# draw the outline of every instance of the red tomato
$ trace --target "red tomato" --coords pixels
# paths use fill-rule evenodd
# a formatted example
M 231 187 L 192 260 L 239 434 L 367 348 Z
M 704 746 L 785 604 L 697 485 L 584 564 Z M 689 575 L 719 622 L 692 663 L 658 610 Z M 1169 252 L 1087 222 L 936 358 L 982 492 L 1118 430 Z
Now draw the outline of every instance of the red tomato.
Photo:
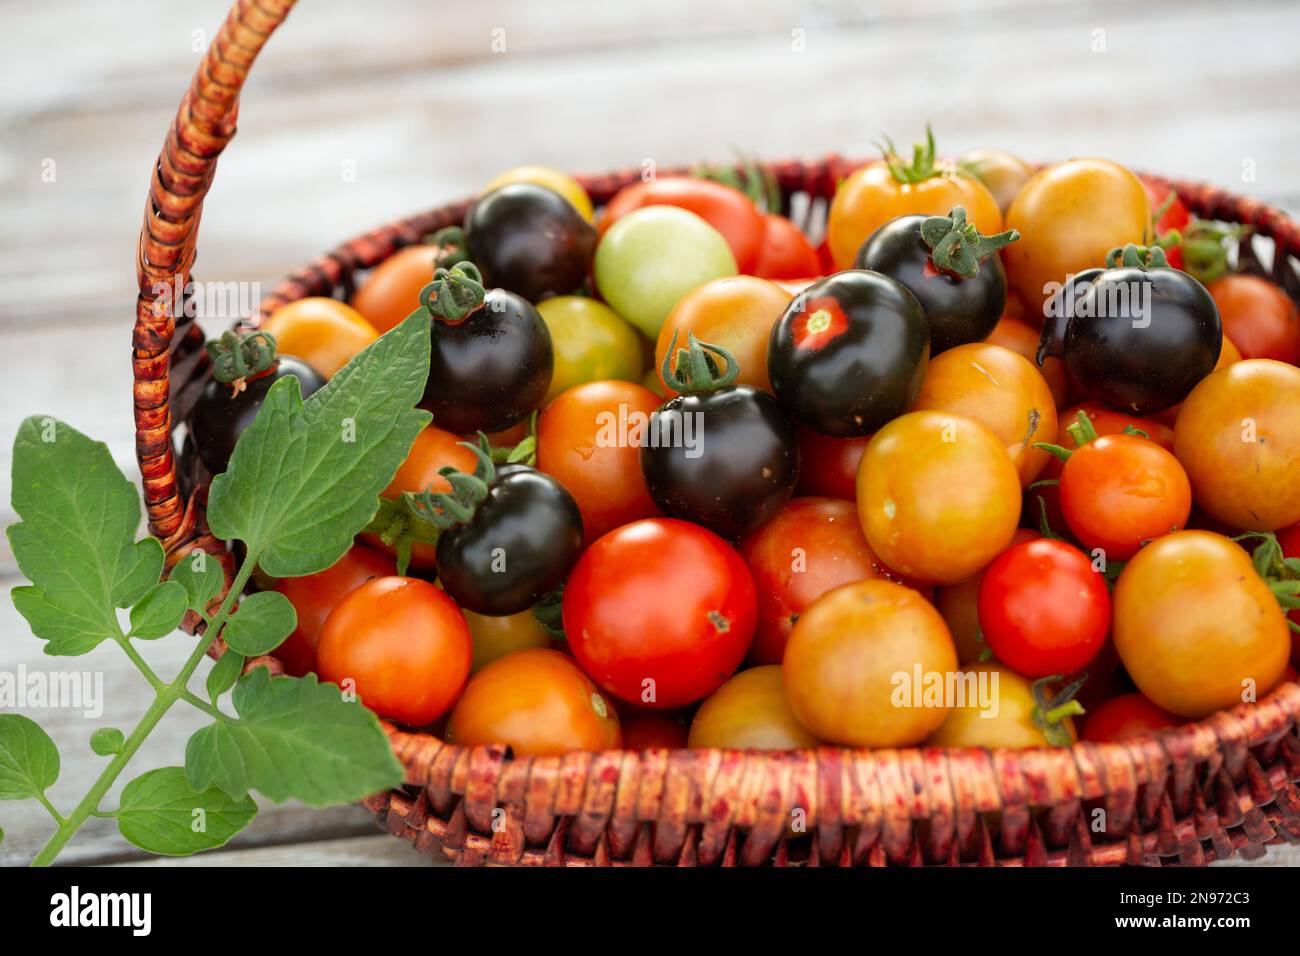
M 817 251 L 796 224 L 780 214 L 769 213 L 764 216 L 766 225 L 762 244 L 752 271 L 752 275 L 772 279 L 795 279 L 819 274 L 821 266 Z
M 1239 274 L 1225 276 L 1211 283 L 1208 288 L 1219 310 L 1224 334 L 1231 339 L 1244 359 L 1268 358 L 1300 366 L 1300 314 L 1296 305 L 1282 289 L 1265 279 L 1256 276 Z
M 823 435 L 799 425 L 798 438 L 800 457 L 800 472 L 797 489 L 799 494 L 823 496 L 851 500 L 856 497 L 856 478 L 859 463 L 871 436 L 841 439 Z
M 307 576 L 280 579 L 273 588 L 289 599 L 297 614 L 296 628 L 273 653 L 283 664 L 285 672 L 293 676 L 302 676 L 316 667 L 316 650 L 322 626 L 330 612 L 348 594 L 371 579 L 395 574 L 395 566 L 392 560 L 360 545 L 354 545 L 344 556 L 326 570 Z
M 722 235 L 731 249 L 739 272 L 751 275 L 760 255 L 766 229 L 763 215 L 749 198 L 738 190 L 714 181 L 690 177 L 666 177 L 647 182 L 633 183 L 620 190 L 607 205 L 598 224 L 598 230 L 601 235 L 618 219 L 634 210 L 653 205 L 669 205 L 685 209 L 701 217 Z
M 342 685 L 349 680 L 363 703 L 380 716 L 414 727 L 426 725 L 447 711 L 458 698 L 469 674 L 472 656 L 472 637 L 468 626 L 456 603 L 438 587 L 420 579 L 393 576 L 373 579 L 349 593 L 325 619 L 317 651 L 318 674 L 322 680 Z
M 1139 693 L 1131 693 L 1112 698 L 1097 706 L 1086 716 L 1080 736 L 1082 740 L 1096 742 L 1113 742 L 1149 734 L 1160 729 L 1177 726 L 1187 722 L 1182 718 L 1161 708 Z
M 1042 538 L 1017 544 L 1002 552 L 983 573 L 978 600 L 980 625 L 984 638 L 998 660 L 1025 676 L 1035 678 L 1080 671 L 1100 651 L 1109 630 L 1111 605 L 1107 584 L 1086 555 L 1063 541 Z
M 640 751 L 654 748 L 673 749 L 681 749 L 687 747 L 688 727 L 676 719 L 658 714 L 637 714 L 622 721 L 622 745 L 625 750 Z
M 1141 181 L 1148 195 L 1153 216 L 1159 211 L 1165 202 L 1170 202 L 1163 213 L 1155 223 L 1156 237 L 1162 238 L 1171 231 L 1176 230 L 1180 232 L 1186 228 L 1190 220 L 1190 213 L 1186 206 L 1173 190 L 1166 186 L 1157 186 L 1143 175 Z M 1184 262 L 1182 244 L 1175 244 L 1165 250 L 1169 265 L 1179 269 L 1183 268 Z
M 563 623 L 573 653 L 586 672 L 616 698 L 658 709 L 676 707 L 705 698 L 723 684 L 742 661 L 755 631 L 756 599 L 753 578 L 739 555 L 725 540 L 697 525 L 676 519 L 650 518 L 619 527 L 593 543 L 574 566 L 563 595 Z

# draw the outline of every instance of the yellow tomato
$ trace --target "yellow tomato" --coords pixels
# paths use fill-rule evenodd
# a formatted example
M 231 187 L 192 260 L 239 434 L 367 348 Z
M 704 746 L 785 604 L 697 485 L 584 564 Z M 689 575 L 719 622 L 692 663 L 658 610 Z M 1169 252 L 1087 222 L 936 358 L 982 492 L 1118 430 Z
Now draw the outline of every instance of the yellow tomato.
M 500 616 L 488 616 L 461 609 L 469 627 L 473 643 L 471 674 L 514 651 L 528 648 L 549 647 L 552 641 L 530 609 L 512 615 Z
M 701 704 L 692 722 L 688 740 L 688 747 L 735 749 L 778 750 L 814 747 L 820 742 L 801 725 L 792 712 L 786 698 L 782 677 L 782 668 L 778 665 L 766 665 L 743 671 L 735 675 Z
M 325 297 L 309 297 L 289 303 L 274 312 L 261 327 L 275 337 L 277 352 L 301 359 L 325 377 L 330 378 L 379 336 L 377 331 L 358 311 L 339 301 Z
M 564 172 L 540 165 L 521 165 L 508 170 L 495 177 L 480 192 L 486 193 L 505 185 L 518 182 L 530 183 L 550 189 L 565 198 L 579 213 L 586 221 L 591 222 L 594 216 L 593 206 L 589 196 L 577 180 Z
M 616 380 L 637 381 L 643 373 L 642 344 L 636 330 L 608 306 L 586 296 L 565 295 L 551 297 L 538 304 L 537 308 L 551 335 L 554 354 L 554 369 L 545 402 L 574 386 L 594 381 Z
M 926 742 L 927 747 L 970 747 L 1018 749 L 1048 746 L 1052 744 L 1035 718 L 1039 706 L 1033 694 L 1031 682 L 1008 667 L 994 663 L 980 663 L 964 668 L 962 673 L 965 701 L 960 707 L 954 704 L 943 724 Z M 1062 730 L 1061 744 L 1076 742 L 1077 735 L 1072 718 L 1066 715 L 1055 722 Z

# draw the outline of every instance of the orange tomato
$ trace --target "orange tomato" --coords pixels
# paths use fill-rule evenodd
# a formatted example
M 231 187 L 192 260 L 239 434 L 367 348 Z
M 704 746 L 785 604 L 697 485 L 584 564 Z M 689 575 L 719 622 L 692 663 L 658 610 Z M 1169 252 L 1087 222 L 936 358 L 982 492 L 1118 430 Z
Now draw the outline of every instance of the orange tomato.
M 781 666 L 773 664 L 751 668 L 735 675 L 701 704 L 694 717 L 689 731 L 688 746 L 694 748 L 765 750 L 782 750 L 815 747 L 820 743 L 796 718 L 790 708 L 784 689 Z
M 276 310 L 262 325 L 262 330 L 274 336 L 278 353 L 300 358 L 327 379 L 331 377 L 379 336 L 378 332 L 358 311 L 343 303 L 327 297 L 310 297 L 291 302 Z
M 662 386 L 670 397 L 676 394 L 662 378 L 662 368 L 675 332 L 678 348 L 686 348 L 690 332 L 702 342 L 722 346 L 735 356 L 739 370 L 738 384 L 748 384 L 770 393 L 772 389 L 767 370 L 767 348 L 771 330 L 793 297 L 772 281 L 752 276 L 736 276 L 710 281 L 689 292 L 680 299 L 660 328 L 655 349 L 655 366 Z
M 500 616 L 489 616 L 462 609 L 472 636 L 473 650 L 471 673 L 475 673 L 487 665 L 511 653 L 525 648 L 550 647 L 551 639 L 534 615 L 532 609 L 510 615 Z
M 402 248 L 376 266 L 353 296 L 351 302 L 353 308 L 364 316 L 379 333 L 385 332 L 399 324 L 420 306 L 418 293 L 433 280 L 436 247 L 431 244 L 419 244 Z
M 1055 443 L 1057 435 L 1057 418 L 1055 398 L 1043 377 L 1028 359 L 1002 346 L 985 343 L 970 343 L 958 346 L 932 358 L 913 408 L 953 413 L 971 418 L 987 427 L 1002 442 L 1015 465 L 1022 484 L 1028 486 L 1046 466 L 1051 454 L 1033 446 L 1039 442 Z
M 1241 352 L 1226 335 L 1223 335 L 1220 353 L 1213 371 L 1216 371 L 1243 359 Z M 1160 412 L 1153 414 L 1152 419 L 1159 422 L 1170 429 L 1171 442 L 1167 445 L 1172 451 L 1172 428 L 1182 407 L 1182 402 Z
M 1293 300 L 1279 287 L 1266 279 L 1253 275 L 1237 274 L 1221 277 L 1207 287 L 1219 310 L 1225 336 L 1232 338 L 1244 359 L 1268 358 L 1300 366 L 1300 311 Z
M 1069 388 L 1064 363 L 1058 358 L 1048 357 L 1040 367 L 1036 362 L 1036 354 L 1041 334 L 1021 319 L 1005 314 L 984 342 L 1007 348 L 1033 362 L 1050 389 L 1058 409 L 1067 404 L 1069 399 Z M 1018 305 L 1015 309 L 1023 314 Z

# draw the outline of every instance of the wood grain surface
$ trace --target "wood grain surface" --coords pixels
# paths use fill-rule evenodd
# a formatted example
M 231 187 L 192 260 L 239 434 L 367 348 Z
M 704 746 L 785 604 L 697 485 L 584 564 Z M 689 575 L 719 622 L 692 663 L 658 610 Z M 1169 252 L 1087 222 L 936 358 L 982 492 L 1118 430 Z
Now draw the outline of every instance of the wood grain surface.
M 943 153 L 996 145 L 1039 160 L 1101 154 L 1141 168 L 1210 181 L 1300 210 L 1300 125 L 1296 120 L 1300 5 L 1279 0 L 1066 3 L 1061 0 L 725 0 L 662 0 L 658 4 L 481 0 L 447 16 L 447 4 L 394 0 L 304 2 L 269 44 L 244 93 L 238 136 L 224 157 L 205 210 L 195 276 L 206 280 L 271 282 L 323 249 L 389 219 L 473 192 L 502 168 L 528 161 L 584 171 L 640 163 L 731 159 L 736 147 L 761 156 L 870 152 L 883 132 L 905 145 L 933 122 Z M 54 0 L 5 15 L 6 54 L 0 64 L 0 521 L 9 524 L 9 442 L 23 416 L 54 414 L 108 444 L 121 466 L 134 476 L 129 351 L 135 292 L 132 260 L 151 164 L 204 45 L 224 16 L 227 0 Z M 227 849 L 195 858 L 214 865 L 424 865 L 428 859 L 376 830 L 359 807 L 320 811 L 265 805 L 256 823 Z M 83 670 L 102 675 L 106 710 L 98 720 L 65 710 L 28 710 L 54 735 L 63 755 L 63 774 L 50 796 L 70 806 L 102 764 L 86 744 L 91 731 L 106 722 L 128 729 L 145 708 L 144 683 L 114 647 L 75 659 L 49 659 L 6 599 L 0 602 L 0 668 Z M 0 865 L 25 864 L 50 832 L 43 809 L 23 802 L 0 804 Z M 63 862 L 132 862 L 143 856 L 118 837 L 111 821 L 92 820 L 70 844 Z M 199 718 L 178 710 L 153 734 L 136 764 L 141 769 L 178 762 Z M 181 664 L 188 648 L 180 638 L 142 648 L 164 676 Z M 18 583 L 8 543 L 0 543 L 0 586 Z M 1297 865 L 1300 853 L 1274 849 L 1264 865 Z

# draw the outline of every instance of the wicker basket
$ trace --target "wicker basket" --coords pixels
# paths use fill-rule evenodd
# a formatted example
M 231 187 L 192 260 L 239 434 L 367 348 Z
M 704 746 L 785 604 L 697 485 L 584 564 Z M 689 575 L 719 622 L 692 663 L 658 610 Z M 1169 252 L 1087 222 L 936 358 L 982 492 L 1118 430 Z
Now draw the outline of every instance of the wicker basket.
M 1263 701 L 1134 741 L 1026 751 L 914 749 L 865 751 L 833 748 L 776 753 L 705 750 L 581 753 L 560 757 L 513 758 L 504 747 L 460 748 L 426 735 L 385 728 L 406 771 L 404 788 L 367 799 L 383 828 L 429 852 L 444 852 L 462 864 L 570 865 L 1015 865 L 1201 864 L 1236 854 L 1257 859 L 1269 843 L 1300 843 L 1300 685 L 1285 684 Z M 239 90 L 255 57 L 294 0 L 237 0 L 182 101 L 153 175 L 138 251 L 139 295 L 133 341 L 134 401 L 138 452 L 150 525 L 173 561 L 196 544 L 225 552 L 204 525 L 206 476 L 197 465 L 178 470 L 171 427 L 184 419 L 208 372 L 202 332 L 192 320 L 155 312 L 155 283 L 190 277 L 200 212 L 220 154 L 234 134 Z M 467 200 L 414 216 L 352 240 L 291 274 L 261 302 L 262 316 L 304 295 L 349 296 L 356 274 L 439 228 L 462 220 Z M 1271 276 L 1296 298 L 1300 292 L 1292 257 L 1300 255 L 1300 227 L 1278 210 L 1202 184 L 1173 182 L 1180 196 L 1197 215 L 1249 224 L 1276 244 Z M 823 213 L 837 181 L 858 164 L 834 157 L 773 165 L 784 199 L 808 220 Z M 627 171 L 582 180 L 597 205 L 638 175 Z M 796 807 L 806 813 L 806 834 L 794 838 L 788 827 Z M 1240 250 L 1245 268 L 1262 271 L 1249 239 Z M 1105 811 L 1105 832 L 1093 832 L 1098 809 Z M 280 669 L 272 657 L 248 663 Z

